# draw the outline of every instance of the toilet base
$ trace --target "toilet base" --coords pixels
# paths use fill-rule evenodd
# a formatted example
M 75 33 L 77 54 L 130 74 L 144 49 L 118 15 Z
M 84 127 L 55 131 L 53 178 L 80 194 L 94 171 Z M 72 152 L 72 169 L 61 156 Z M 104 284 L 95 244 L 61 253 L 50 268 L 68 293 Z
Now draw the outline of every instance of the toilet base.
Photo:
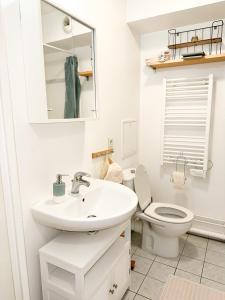
M 178 256 L 179 254 L 179 238 L 177 237 L 166 237 L 159 234 L 155 232 L 150 228 L 150 224 L 149 223 L 144 221 L 143 223 L 142 244 L 142 249 L 150 252 L 157 255 L 167 258 L 174 258 Z

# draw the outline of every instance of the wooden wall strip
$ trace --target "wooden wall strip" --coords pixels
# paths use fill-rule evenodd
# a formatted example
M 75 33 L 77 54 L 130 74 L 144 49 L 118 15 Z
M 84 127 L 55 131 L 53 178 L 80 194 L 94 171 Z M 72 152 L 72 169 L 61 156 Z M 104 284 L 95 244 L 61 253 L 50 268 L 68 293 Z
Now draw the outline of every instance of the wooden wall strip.
M 112 154 L 114 152 L 113 149 L 107 149 L 105 150 L 92 153 L 92 159 L 95 159 L 100 157 L 105 156 L 108 154 Z

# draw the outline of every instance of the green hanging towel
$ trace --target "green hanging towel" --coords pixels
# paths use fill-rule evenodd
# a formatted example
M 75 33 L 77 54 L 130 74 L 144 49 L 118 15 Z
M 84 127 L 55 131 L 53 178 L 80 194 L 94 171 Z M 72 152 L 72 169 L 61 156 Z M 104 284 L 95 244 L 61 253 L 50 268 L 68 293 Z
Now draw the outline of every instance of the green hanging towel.
M 65 73 L 65 84 L 66 88 L 65 97 L 64 118 L 79 118 L 80 101 L 81 87 L 78 70 L 78 61 L 76 56 L 71 56 L 66 58 L 65 67 L 64 65 Z

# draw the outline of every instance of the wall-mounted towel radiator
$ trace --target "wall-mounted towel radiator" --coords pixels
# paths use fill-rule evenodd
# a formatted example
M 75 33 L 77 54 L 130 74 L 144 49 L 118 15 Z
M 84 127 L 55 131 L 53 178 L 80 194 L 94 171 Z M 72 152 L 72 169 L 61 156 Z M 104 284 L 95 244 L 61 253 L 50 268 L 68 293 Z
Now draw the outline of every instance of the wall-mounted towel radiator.
M 162 131 L 161 156 L 161 165 L 168 164 L 175 164 L 178 156 L 182 155 L 186 161 L 186 166 L 190 167 L 191 173 L 197 176 L 205 177 L 208 166 L 208 153 L 210 126 L 213 80 L 213 75 L 211 74 L 207 76 L 188 78 L 168 79 L 164 79 L 164 103 L 163 108 Z

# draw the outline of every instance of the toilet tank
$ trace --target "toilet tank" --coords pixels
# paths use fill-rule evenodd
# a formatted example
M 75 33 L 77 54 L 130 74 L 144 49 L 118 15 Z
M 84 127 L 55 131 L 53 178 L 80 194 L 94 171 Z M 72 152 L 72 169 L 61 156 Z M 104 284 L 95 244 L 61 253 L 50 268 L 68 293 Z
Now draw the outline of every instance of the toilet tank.
M 123 169 L 123 184 L 134 191 L 135 191 L 134 184 L 134 179 L 136 175 L 136 169 L 134 168 Z M 139 233 L 142 233 L 142 222 L 135 217 L 132 217 L 131 222 L 131 227 L 132 231 Z
M 136 169 L 134 168 L 129 168 L 124 170 L 123 171 L 123 184 L 134 191 L 135 190 L 134 187 L 134 181 Z

